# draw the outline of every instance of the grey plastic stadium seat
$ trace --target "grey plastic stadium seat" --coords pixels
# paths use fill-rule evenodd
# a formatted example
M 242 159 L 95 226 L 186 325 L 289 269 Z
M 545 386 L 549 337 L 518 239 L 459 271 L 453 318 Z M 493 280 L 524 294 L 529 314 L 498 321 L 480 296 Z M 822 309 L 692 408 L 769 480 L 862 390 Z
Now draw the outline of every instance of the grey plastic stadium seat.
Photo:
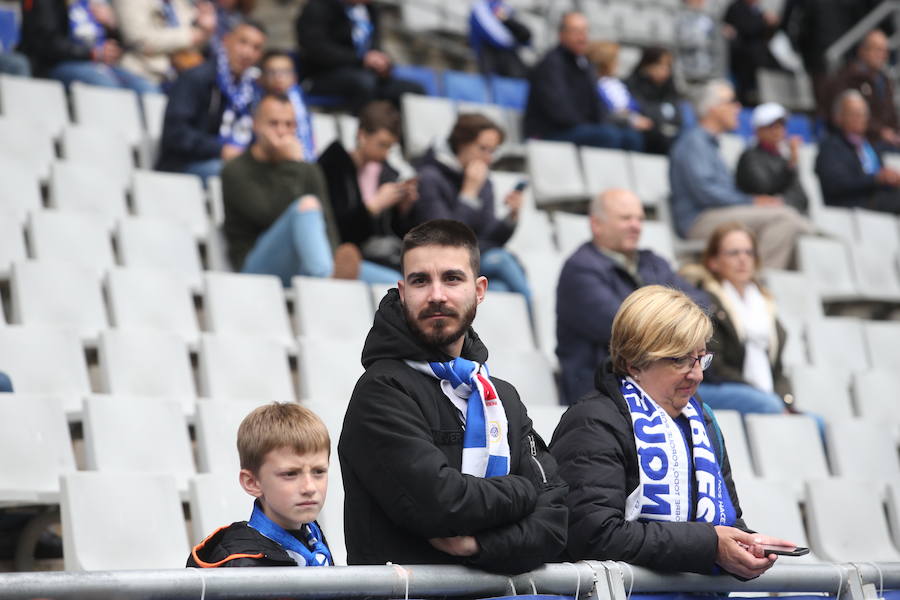
M 519 255 L 520 260 L 526 267 L 530 280 L 537 283 L 532 286 L 532 307 L 534 327 L 538 345 L 552 366 L 554 371 L 558 370 L 558 359 L 556 355 L 556 283 L 563 265 L 563 257 L 557 253 L 541 252 L 524 252 Z
M 756 468 L 761 477 L 782 482 L 800 498 L 804 481 L 827 478 L 829 474 L 824 451 L 816 423 L 811 417 L 796 415 L 751 414 L 744 416 L 749 443 Z
M 806 336 L 806 320 L 800 317 L 789 315 L 779 315 L 779 320 L 785 330 L 786 338 L 785 344 L 782 354 L 782 363 L 785 368 L 790 368 L 796 366 L 808 365 L 810 361 L 807 347 Z
M 514 350 L 527 351 L 535 348 L 535 342 L 530 323 L 527 306 L 524 298 L 521 294 L 509 292 L 488 291 L 483 302 L 478 307 L 473 327 L 487 347 L 493 353 L 500 351 L 501 344 L 504 350 Z
M 859 293 L 857 289 L 847 246 L 842 241 L 810 237 L 802 237 L 798 240 L 796 252 L 798 264 L 801 270 L 810 280 L 813 287 L 824 300 L 842 300 L 859 298 Z
M 790 378 L 796 408 L 804 412 L 814 413 L 823 417 L 830 424 L 840 424 L 854 418 L 853 406 L 850 397 L 850 372 L 835 366 L 826 366 L 811 366 L 795 367 L 791 369 Z
M 740 135 L 727 133 L 719 136 L 719 141 L 720 151 L 726 165 L 732 173 L 736 170 L 738 161 L 746 146 L 744 139 Z
M 374 309 L 377 310 L 382 300 L 390 289 L 397 287 L 395 284 L 370 284 L 370 292 Z
M 283 288 L 280 280 L 276 276 L 220 273 L 207 272 L 204 276 L 205 302 L 205 311 L 208 330 L 214 333 L 248 335 L 262 337 L 278 341 L 291 349 L 294 345 L 294 338 L 288 318 Z
M 633 189 L 628 153 L 622 150 L 617 150 L 587 147 L 580 147 L 579 152 L 585 181 L 588 194 L 592 197 L 610 188 L 616 188 Z
M 668 157 L 664 156 L 632 152 L 627 154 L 630 160 L 630 170 L 633 183 L 633 190 L 641 200 L 644 206 L 656 207 L 668 202 L 670 193 Z
M 6 215 L 14 215 L 24 220 L 29 213 L 41 210 L 42 206 L 40 178 L 40 166 L 28 163 L 24 158 L 11 156 L 0 156 L 0 171 L 3 177 L 3 184 L 0 188 L 0 211 Z
M 568 408 L 567 406 L 553 406 L 531 405 L 527 407 L 528 416 L 532 419 L 533 428 L 541 437 L 548 446 L 555 430 L 561 418 Z
M 252 511 L 254 499 L 243 490 L 234 472 L 228 473 L 207 473 L 195 475 L 190 482 L 189 494 L 191 511 L 191 520 L 192 544 L 198 544 L 218 529 L 229 525 L 234 522 L 249 520 Z
M 177 335 L 159 332 L 109 330 L 100 335 L 99 352 L 100 374 L 104 391 L 116 395 L 154 398 L 163 401 L 168 399 L 180 401 L 185 414 L 192 414 L 196 395 L 190 361 L 186 345 Z
M 372 325 L 373 315 L 370 288 L 364 282 L 306 277 L 293 277 L 292 282 L 295 300 L 294 312 L 297 334 L 303 336 L 327 338 L 357 343 L 361 348 L 367 334 Z
M 331 443 L 331 458 L 329 470 L 329 482 L 327 499 L 318 520 L 328 537 L 329 545 L 335 565 L 341 566 L 346 565 L 346 548 L 344 540 L 344 492 L 342 476 L 337 451 L 346 408 L 346 403 L 335 403 L 315 398 L 304 405 L 318 415 L 322 420 L 328 430 Z
M 102 87 L 76 82 L 71 85 L 69 90 L 72 101 L 74 121 L 80 125 L 86 125 L 116 132 L 123 136 L 133 148 L 141 143 L 144 135 L 138 95 L 133 90 Z
M 69 121 L 68 109 L 64 85 L 56 80 L 0 75 L 0 103 L 3 117 L 27 122 L 39 119 L 41 126 L 49 131 L 54 136 L 58 136 Z
M 90 270 L 74 265 L 57 262 L 24 261 L 13 264 L 11 282 L 12 315 L 14 322 L 29 326 L 33 325 L 72 330 L 86 340 L 94 339 L 108 324 L 99 278 Z
M 554 212 L 553 217 L 556 233 L 556 239 L 559 252 L 563 258 L 567 260 L 571 255 L 575 251 L 585 243 L 592 239 L 592 234 L 590 224 L 590 218 L 587 216 L 561 212 Z
M 495 213 L 498 218 L 503 218 L 509 213 L 508 209 L 504 202 L 507 195 L 514 190 L 517 185 L 524 180 L 528 184 L 530 184 L 526 173 L 506 171 L 493 171 L 488 175 L 493 187 L 495 203 Z M 535 201 L 529 185 L 522 193 L 523 195 L 523 201 L 520 213 L 520 219 L 524 213 L 532 213 L 536 211 Z
M 768 269 L 763 273 L 767 289 L 771 292 L 774 297 L 779 317 L 784 316 L 790 316 L 798 318 L 819 318 L 825 316 L 821 300 L 812 289 L 812 285 L 808 277 L 803 272 Z
M 752 530 L 761 532 L 794 542 L 797 546 L 810 547 L 804 527 L 803 518 L 797 499 L 778 482 L 756 479 L 738 486 L 737 493 L 745 521 Z M 792 565 L 796 562 L 802 564 L 819 562 L 819 558 L 812 551 L 807 555 L 790 559 Z
M 892 482 L 888 484 L 886 501 L 888 510 L 887 511 L 890 528 L 893 534 L 893 540 L 895 547 L 900 548 L 900 482 Z
M 541 253 L 556 254 L 557 251 L 553 240 L 553 227 L 546 212 L 537 210 L 529 211 L 522 210 L 514 233 L 505 246 L 505 248 L 517 255 L 521 260 L 521 254 L 532 253 Z M 523 263 L 527 270 L 528 265 Z
M 13 262 L 24 261 L 27 257 L 24 230 L 24 223 L 21 216 L 13 213 L 0 212 L 0 277 L 7 278 Z
M 812 364 L 822 367 L 847 369 L 858 372 L 867 370 L 870 366 L 863 331 L 862 322 L 857 319 L 846 317 L 827 317 L 822 319 L 813 320 L 807 323 L 807 332 L 808 346 Z
M 744 427 L 743 418 L 740 412 L 731 410 L 715 410 L 714 414 L 720 428 L 726 447 L 732 472 L 732 476 L 737 483 L 739 492 L 745 485 L 751 485 L 756 479 L 748 445 L 746 433 Z
M 862 418 L 879 422 L 893 435 L 895 440 L 900 441 L 900 413 L 896 410 L 900 396 L 900 373 L 896 370 L 873 369 L 862 373 L 853 374 L 853 392 L 857 411 Z
M 253 410 L 266 402 L 262 400 L 234 400 L 202 399 L 197 401 L 197 409 L 195 422 L 198 471 L 208 473 L 226 473 L 236 480 L 240 465 L 236 444 L 237 431 L 242 420 Z
M 798 157 L 798 164 L 797 168 L 800 182 L 807 196 L 808 202 L 808 211 L 810 216 L 814 221 L 816 216 L 825 206 L 819 181 L 815 171 L 815 162 L 818 152 L 818 146 L 815 144 L 804 144 L 799 148 Z
M 643 221 L 640 243 L 640 248 L 652 250 L 656 254 L 666 259 L 673 266 L 677 266 L 677 261 L 673 236 L 671 228 L 665 223 L 654 221 Z
M 540 406 L 549 406 L 556 407 L 560 405 L 559 394 L 551 365 L 542 352 L 536 349 L 526 350 L 508 349 L 503 345 L 488 346 L 490 354 L 487 362 L 490 374 L 511 383 L 517 390 L 522 401 L 527 407 Z
M 527 166 L 532 185 L 532 190 L 537 206 L 556 204 L 570 202 L 578 202 L 586 200 L 589 196 L 582 174 L 576 145 L 566 142 L 557 142 L 530 140 L 526 144 Z
M 318 338 L 299 337 L 298 342 L 298 365 L 300 384 L 301 400 L 314 399 L 326 402 L 334 402 L 336 406 L 346 407 L 358 379 L 364 372 L 360 359 L 362 349 L 358 343 Z
M 900 238 L 898 234 L 900 223 L 895 215 L 858 208 L 853 210 L 857 238 L 862 244 L 876 247 L 886 254 L 896 254 L 900 249 Z
M 72 125 L 65 128 L 63 132 L 61 145 L 63 158 L 69 161 L 92 165 L 103 170 L 106 177 L 124 191 L 129 186 L 135 166 L 131 149 L 125 137 L 120 133 L 99 128 L 79 125 Z
M 805 502 L 809 536 L 812 549 L 821 559 L 834 562 L 900 562 L 900 552 L 892 545 L 885 516 L 881 495 L 873 493 L 874 483 L 836 478 L 829 480 L 818 480 L 807 483 Z
M 319 156 L 333 142 L 340 138 L 337 121 L 333 115 L 321 113 L 311 113 L 312 126 L 316 152 Z
M 403 122 L 403 128 L 406 152 L 409 157 L 415 157 L 423 155 L 433 144 L 437 139 L 446 139 L 456 119 L 456 110 L 452 101 L 445 98 L 433 97 L 410 94 L 406 94 L 401 98 Z
M 168 220 L 186 225 L 197 239 L 203 238 L 207 233 L 210 225 L 209 217 L 206 211 L 205 198 L 200 178 L 194 175 L 148 171 L 141 170 L 134 173 L 133 184 L 133 204 L 137 215 Z
M 839 207 L 825 206 L 814 214 L 813 222 L 818 229 L 830 237 L 840 240 L 848 244 L 853 244 L 857 240 L 855 219 L 852 209 Z
M 204 334 L 200 342 L 198 374 L 201 396 L 216 399 L 250 399 L 261 402 L 290 402 L 296 399 L 287 354 L 283 345 L 268 339 L 248 336 Z
M 30 396 L 14 394 L 0 394 L 0 505 L 46 503 L 59 503 L 59 476 L 76 470 L 71 440 L 65 412 L 60 398 L 52 396 Z
M 17 395 L 26 394 L 51 395 L 62 398 L 67 415 L 73 416 L 81 412 L 82 397 L 91 391 L 84 351 L 76 333 L 72 331 L 39 327 L 9 326 L 0 328 L 0 364 L 13 381 Z
M 152 398 L 103 396 L 85 398 L 83 418 L 85 458 L 87 469 L 101 472 L 167 474 L 174 477 L 180 492 L 186 496 L 189 480 L 195 473 L 187 425 L 180 402 Z
M 890 431 L 880 422 L 864 419 L 851 419 L 829 423 L 827 438 L 828 452 L 835 475 L 848 480 L 859 479 L 881 483 L 900 482 L 900 462 L 895 443 Z
M 143 108 L 143 112 L 146 135 L 146 153 L 144 159 L 148 161 L 143 166 L 151 169 L 157 157 L 159 144 L 162 135 L 165 111 L 167 106 L 168 98 L 165 94 L 148 92 L 141 94 L 141 101 Z
M 199 336 L 199 327 L 189 283 L 179 273 L 158 269 L 128 268 L 114 268 L 107 275 L 107 288 L 111 320 L 114 327 L 125 330 L 146 330 L 167 332 L 177 334 L 188 344 L 195 344 Z
M 900 322 L 894 321 L 866 321 L 862 324 L 871 365 L 873 368 L 891 371 L 900 372 Z M 900 388 L 896 391 L 900 394 Z
M 180 223 L 148 218 L 126 218 L 119 222 L 116 239 L 120 258 L 123 265 L 128 267 L 162 269 L 176 273 L 185 278 L 194 289 L 200 289 L 202 278 L 202 266 L 198 247 L 189 229 Z
M 112 229 L 117 221 L 125 217 L 128 211 L 124 193 L 116 184 L 105 177 L 105 171 L 92 165 L 68 161 L 57 161 L 52 164 L 49 186 L 50 206 L 63 211 L 86 213 L 102 220 L 108 229 Z
M 0 138 L 3 142 L 0 146 L 0 155 L 28 163 L 41 179 L 45 179 L 49 176 L 51 163 L 55 160 L 56 156 L 52 135 L 41 126 L 16 119 L 0 117 Z
M 174 477 L 167 475 L 149 475 L 125 473 L 93 473 L 81 472 L 62 476 L 61 513 L 65 567 L 66 571 L 145 569 L 170 569 L 183 568 L 189 549 L 182 509 Z M 136 517 L 140 523 L 140 543 L 135 543 Z
M 56 261 L 90 269 L 100 276 L 115 264 L 111 237 L 109 233 L 107 221 L 101 217 L 82 212 L 46 211 L 37 211 L 29 216 L 28 231 L 34 258 L 41 261 Z
M 341 143 L 348 152 L 356 147 L 356 141 L 359 123 L 359 119 L 352 115 L 344 113 L 339 113 L 336 117 L 340 134 Z
M 900 303 L 900 279 L 894 267 L 895 256 L 884 249 L 874 245 L 856 243 L 849 248 L 858 290 L 863 298 Z

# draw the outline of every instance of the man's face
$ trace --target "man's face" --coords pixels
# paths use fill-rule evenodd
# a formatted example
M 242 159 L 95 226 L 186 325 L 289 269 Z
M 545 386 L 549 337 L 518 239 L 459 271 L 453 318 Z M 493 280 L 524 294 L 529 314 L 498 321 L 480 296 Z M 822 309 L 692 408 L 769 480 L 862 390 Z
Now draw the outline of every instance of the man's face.
M 602 215 L 591 216 L 591 225 L 595 243 L 600 247 L 624 254 L 633 254 L 638 248 L 639 242 L 645 215 L 642 205 L 637 196 L 630 192 L 623 190 L 612 192 L 608 192 L 604 200 L 604 210 Z
M 288 57 L 282 56 L 274 56 L 266 60 L 262 67 L 262 75 L 260 79 L 260 84 L 267 93 L 286 94 L 291 87 L 296 83 L 296 76 L 292 62 Z
M 265 35 L 253 26 L 244 24 L 239 25 L 224 37 L 223 43 L 228 56 L 230 69 L 234 75 L 240 76 L 249 68 L 257 64 L 262 54 L 265 41 Z
M 716 105 L 710 109 L 710 113 L 719 125 L 722 131 L 732 131 L 736 129 L 738 124 L 741 105 L 737 100 L 733 90 L 727 86 L 723 86 L 720 92 L 721 101 Z
M 271 154 L 276 143 L 287 137 L 296 135 L 296 122 L 294 110 L 290 103 L 270 98 L 263 101 L 258 108 L 254 120 L 253 127 L 257 142 L 266 154 Z
M 889 46 L 887 38 L 884 33 L 875 30 L 866 37 L 859 50 L 859 59 L 870 68 L 877 71 L 884 69 L 887 64 L 889 53 Z
M 769 125 L 757 128 L 756 133 L 757 139 L 762 143 L 772 147 L 776 146 L 786 139 L 786 127 L 784 119 L 780 119 Z
M 386 160 L 392 147 L 398 142 L 397 138 L 391 132 L 386 129 L 380 129 L 374 132 L 370 133 L 360 129 L 357 135 L 357 146 L 362 156 L 363 162 L 382 162 Z
M 845 134 L 860 135 L 864 135 L 867 131 L 869 120 L 869 110 L 865 101 L 860 98 L 850 97 L 844 100 L 838 125 Z
M 471 268 L 469 250 L 461 247 L 431 245 L 419 247 L 406 252 L 403 258 L 404 279 L 397 283 L 407 321 L 412 331 L 428 346 L 444 349 L 460 341 L 475 318 L 478 303 L 483 300 L 487 285 L 487 280 L 474 274 Z
M 577 56 L 584 56 L 587 51 L 589 36 L 589 27 L 588 22 L 585 16 L 579 13 L 574 13 L 567 16 L 559 32 L 559 41 L 562 46 Z

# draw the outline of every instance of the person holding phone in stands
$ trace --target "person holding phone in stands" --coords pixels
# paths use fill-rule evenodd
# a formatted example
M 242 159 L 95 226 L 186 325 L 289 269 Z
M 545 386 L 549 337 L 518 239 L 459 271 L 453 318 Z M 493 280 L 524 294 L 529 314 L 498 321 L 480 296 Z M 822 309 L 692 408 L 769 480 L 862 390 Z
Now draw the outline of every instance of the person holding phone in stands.
M 715 358 L 706 348 L 713 331 L 709 317 L 684 292 L 657 285 L 641 287 L 625 299 L 613 321 L 609 360 L 597 370 L 596 391 L 568 409 L 555 431 L 550 449 L 559 466 L 559 474 L 570 486 L 568 555 L 571 560 L 618 560 L 662 571 L 685 571 L 701 573 L 726 572 L 740 578 L 756 578 L 771 567 L 778 557 L 764 545 L 795 546 L 790 542 L 750 531 L 743 520 L 724 441 L 712 411 L 694 397 L 704 372 Z

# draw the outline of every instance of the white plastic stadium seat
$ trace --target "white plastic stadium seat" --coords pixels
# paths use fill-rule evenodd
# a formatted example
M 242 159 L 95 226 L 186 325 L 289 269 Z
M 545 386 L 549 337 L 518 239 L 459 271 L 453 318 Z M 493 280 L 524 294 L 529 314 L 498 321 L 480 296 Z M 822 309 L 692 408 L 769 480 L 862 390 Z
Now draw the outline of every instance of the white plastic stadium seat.
M 0 155 L 0 172 L 3 176 L 3 184 L 0 188 L 0 210 L 5 215 L 18 217 L 20 221 L 24 220 L 29 213 L 39 211 L 42 207 L 41 190 L 39 168 L 20 157 Z
M 900 322 L 894 321 L 863 321 L 863 329 L 871 365 L 873 368 L 896 372 L 900 371 Z M 895 391 L 900 395 L 900 389 Z
M 732 472 L 732 477 L 737 483 L 739 491 L 756 481 L 755 473 L 751 458 L 742 416 L 740 412 L 732 410 L 715 410 L 714 415 L 719 426 L 725 443 Z
M 55 160 L 56 156 L 52 136 L 44 127 L 16 119 L 5 117 L 0 117 L 0 140 L 4 140 L 0 147 L 0 155 L 25 162 L 44 180 L 49 176 L 51 163 Z
M 884 249 L 871 244 L 861 244 L 857 243 L 850 246 L 850 256 L 854 271 L 857 287 L 862 297 L 900 303 L 900 279 L 894 267 L 895 256 Z
M 143 165 L 147 168 L 151 168 L 157 157 L 158 149 L 163 129 L 165 112 L 167 107 L 168 97 L 164 94 L 159 93 L 145 92 L 141 96 L 147 144 L 146 155 L 147 164 Z
M 263 337 L 281 342 L 288 347 L 294 347 L 293 335 L 286 310 L 283 287 L 280 280 L 275 276 L 219 273 L 206 272 L 204 278 L 205 296 L 206 302 L 205 307 L 208 330 L 215 333 L 249 335 Z
M 857 240 L 856 225 L 852 209 L 829 206 L 824 206 L 814 214 L 814 222 L 817 228 L 831 237 L 849 244 L 854 244 Z
M 373 317 L 370 289 L 364 282 L 307 277 L 294 277 L 292 281 L 295 297 L 295 305 L 294 309 L 296 328 L 298 335 L 356 342 L 361 346 L 372 325 Z
M 556 254 L 556 249 L 553 238 L 553 227 L 546 211 L 528 210 L 519 213 L 519 220 L 513 234 L 504 247 L 514 253 L 521 260 L 522 255 L 526 253 L 539 253 Z M 530 268 L 527 263 L 523 263 L 526 269 Z
M 243 401 L 202 399 L 197 402 L 196 427 L 196 439 L 198 468 L 200 472 L 228 474 L 236 479 L 240 466 L 236 443 L 237 431 L 242 420 L 254 409 L 265 402 L 245 400 Z
M 538 207 L 542 205 L 586 200 L 589 195 L 581 171 L 576 145 L 566 142 L 557 142 L 530 140 L 526 144 L 526 153 L 528 170 L 532 184 L 532 192 Z
M 900 223 L 895 215 L 858 208 L 853 211 L 853 216 L 856 228 L 857 239 L 863 244 L 877 247 L 887 254 L 896 254 L 900 249 L 900 235 L 898 235 L 898 227 Z
M 719 136 L 720 151 L 726 165 L 732 173 L 735 171 L 739 159 L 745 148 L 745 142 L 740 135 L 727 133 Z
M 0 75 L 0 104 L 2 104 L 2 113 L 4 117 L 26 122 L 39 120 L 41 126 L 46 129 L 54 136 L 58 136 L 69 121 L 69 117 L 64 85 L 60 81 L 54 80 Z
M 556 230 L 556 238 L 560 253 L 564 260 L 568 259 L 572 253 L 585 243 L 591 240 L 592 236 L 590 225 L 590 216 L 574 214 L 562 212 L 555 212 L 553 216 Z
M 664 156 L 633 152 L 629 154 L 631 171 L 633 182 L 633 189 L 645 206 L 655 207 L 667 202 L 670 194 L 668 166 L 668 158 Z
M 106 178 L 104 171 L 91 165 L 68 161 L 57 161 L 52 164 L 49 188 L 50 203 L 52 207 L 65 211 L 86 213 L 101 219 L 108 228 L 112 229 L 115 223 L 126 216 L 128 212 L 124 193 L 115 183 Z
M 828 300 L 854 299 L 859 296 L 856 286 L 848 250 L 845 244 L 840 241 L 821 238 L 802 237 L 798 240 L 796 249 L 798 264 L 801 270 L 812 282 L 812 289 L 818 292 L 823 299 Z
M 195 475 L 191 480 L 189 492 L 191 512 L 192 544 L 198 544 L 218 529 L 229 525 L 234 522 L 249 520 L 253 506 L 253 498 L 246 493 L 240 485 L 235 471 L 231 473 L 208 473 Z
M 186 529 L 174 477 L 166 475 L 150 475 L 119 473 L 81 473 L 63 475 L 61 510 L 65 567 L 66 571 L 85 570 L 169 569 L 183 568 L 189 551 Z M 140 543 L 135 543 L 136 518 L 140 520 Z
M 900 460 L 890 431 L 880 422 L 863 419 L 848 419 L 839 422 L 829 423 L 827 439 L 828 452 L 835 475 L 851 480 L 858 479 L 885 484 L 889 482 L 900 482 Z
M 8 272 L 13 262 L 20 261 L 24 261 L 27 257 L 23 221 L 21 217 L 12 213 L 6 213 L 0 212 L 0 275 L 8 278 Z
M 896 370 L 873 369 L 862 373 L 853 374 L 853 392 L 857 411 L 862 418 L 878 422 L 890 432 L 896 441 L 900 442 L 900 414 L 897 410 L 897 400 L 900 395 L 900 373 Z
M 770 532 L 780 538 L 791 541 L 802 547 L 809 547 L 802 516 L 797 499 L 779 483 L 761 479 L 757 479 L 738 486 L 737 493 L 745 522 L 755 531 Z M 790 559 L 792 565 L 796 562 L 801 564 L 818 562 L 820 559 L 811 552 L 804 556 Z
M 433 97 L 411 94 L 406 94 L 401 98 L 403 121 L 403 127 L 406 152 L 408 156 L 415 157 L 423 155 L 437 139 L 446 139 L 456 119 L 456 110 L 452 101 L 445 98 Z
M 489 356 L 488 364 L 491 375 L 509 382 L 516 388 L 522 401 L 527 407 L 544 406 L 551 406 L 556 407 L 560 405 L 559 396 L 551 365 L 541 351 L 534 349 L 524 351 L 506 349 L 502 346 L 495 345 Z
M 767 479 L 782 482 L 800 498 L 804 481 L 829 478 L 829 472 L 818 429 L 814 420 L 810 417 L 799 415 L 750 414 L 744 417 L 754 463 L 760 476 Z
M 120 133 L 99 128 L 79 125 L 74 125 L 65 127 L 62 137 L 62 157 L 69 161 L 92 165 L 103 170 L 106 177 L 124 191 L 130 183 L 132 174 L 135 168 L 132 152 L 127 140 Z
M 299 337 L 298 364 L 302 400 L 313 399 L 330 402 L 334 402 L 336 406 L 346 407 L 357 381 L 364 371 L 360 361 L 361 349 L 357 343 L 327 339 Z
M 158 269 L 126 268 L 115 268 L 110 271 L 107 277 L 107 287 L 111 320 L 116 329 L 161 331 L 178 334 L 186 343 L 195 344 L 199 336 L 199 326 L 191 292 L 187 281 L 180 274 Z
M 340 566 L 346 565 L 346 547 L 344 541 L 344 493 L 342 476 L 337 451 L 345 412 L 346 404 L 340 404 L 314 399 L 304 405 L 320 417 L 328 430 L 331 443 L 331 457 L 329 469 L 329 484 L 326 502 L 318 520 L 327 536 L 329 545 L 335 565 Z
M 290 402 L 295 400 L 295 396 L 287 353 L 283 345 L 275 341 L 249 336 L 204 334 L 200 342 L 199 365 L 200 396 L 217 399 L 250 399 L 261 402 L 271 401 Z
M 787 315 L 806 319 L 824 317 L 824 312 L 821 300 L 812 288 L 812 284 L 808 276 L 801 272 L 767 269 L 764 273 L 766 287 L 773 295 L 776 303 L 779 316 Z
M 848 369 L 857 372 L 867 370 L 870 366 L 863 330 L 862 322 L 857 319 L 848 317 L 827 317 L 808 322 L 807 327 L 808 346 L 811 358 L 813 364 L 820 367 Z
M 337 122 L 333 115 L 321 113 L 312 113 L 311 118 L 316 154 L 319 155 L 333 142 L 339 138 L 339 134 Z
M 580 156 L 587 189 L 590 196 L 594 196 L 608 189 L 613 188 L 633 189 L 628 154 L 622 150 L 617 150 L 588 147 L 580 147 Z
M 488 291 L 483 302 L 479 305 L 473 327 L 489 350 L 497 353 L 501 347 L 507 350 L 528 351 L 535 348 L 534 338 L 531 327 L 526 302 L 521 294 L 510 292 L 494 292 Z
M 640 242 L 640 248 L 652 250 L 656 254 L 664 258 L 672 265 L 677 265 L 676 255 L 673 234 L 669 225 L 661 222 L 653 221 L 645 221 L 642 226 Z
M 568 408 L 567 406 L 536 406 L 532 405 L 527 407 L 528 416 L 531 418 L 535 432 L 549 445 L 555 430 L 561 418 Z
M 116 132 L 124 137 L 131 146 L 137 146 L 142 140 L 144 136 L 138 94 L 132 90 L 102 87 L 76 82 L 69 87 L 75 122 L 79 124 L 100 128 Z
M 791 385 L 795 400 L 795 405 L 800 411 L 814 413 L 823 417 L 828 423 L 833 424 L 843 423 L 854 418 L 853 406 L 849 395 L 850 383 L 850 371 L 832 366 L 803 366 L 792 368 L 790 374 Z
M 136 214 L 178 222 L 188 227 L 198 240 L 207 234 L 210 224 L 205 205 L 205 197 L 200 178 L 194 175 L 139 170 L 134 173 L 133 184 L 133 201 Z
M 40 211 L 30 214 L 28 229 L 33 255 L 35 259 L 64 262 L 90 269 L 100 275 L 116 264 L 107 220 L 84 212 Z
M 180 275 L 195 289 L 201 288 L 202 268 L 199 250 L 190 230 L 184 225 L 160 219 L 146 218 L 125 218 L 118 224 L 116 240 L 122 264 L 128 267 L 164 269 Z

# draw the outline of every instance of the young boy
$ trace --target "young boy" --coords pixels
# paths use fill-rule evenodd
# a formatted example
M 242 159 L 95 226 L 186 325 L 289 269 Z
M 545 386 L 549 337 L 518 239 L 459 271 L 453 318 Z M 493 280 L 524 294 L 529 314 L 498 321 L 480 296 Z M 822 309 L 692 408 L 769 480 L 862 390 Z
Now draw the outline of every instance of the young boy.
M 245 418 L 239 427 L 237 440 L 241 469 L 239 476 L 241 485 L 247 493 L 256 498 L 250 521 L 240 521 L 217 530 L 194 548 L 187 562 L 187 567 L 308 566 L 328 566 L 334 564 L 323 534 L 315 519 L 323 507 L 326 496 L 330 455 L 330 438 L 325 425 L 313 412 L 299 405 L 274 403 L 258 407 Z

